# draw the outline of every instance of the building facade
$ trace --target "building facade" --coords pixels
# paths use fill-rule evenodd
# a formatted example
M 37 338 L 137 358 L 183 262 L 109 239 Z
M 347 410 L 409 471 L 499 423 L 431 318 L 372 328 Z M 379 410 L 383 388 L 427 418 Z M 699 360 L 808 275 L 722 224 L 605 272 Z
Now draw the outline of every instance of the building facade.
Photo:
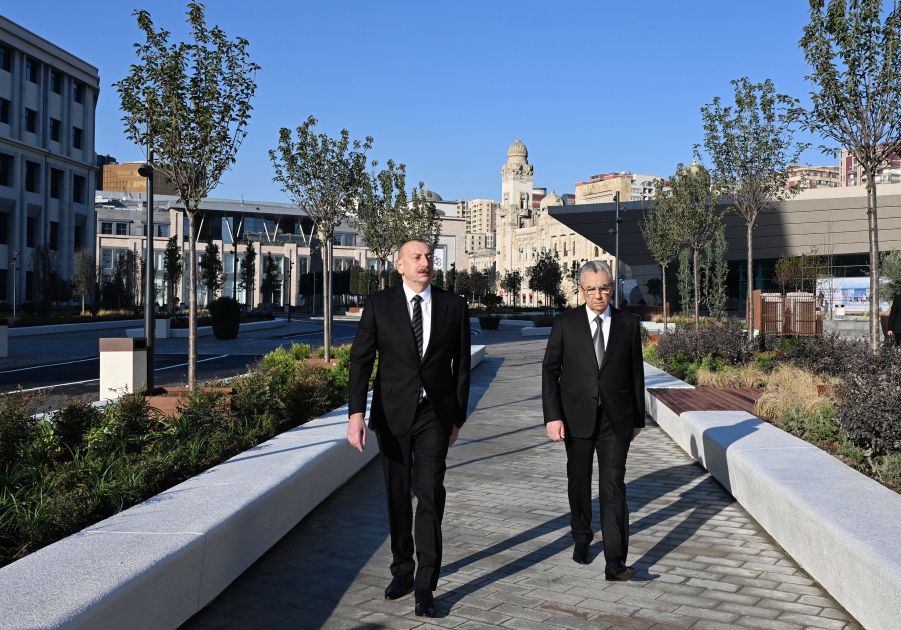
M 622 172 L 593 175 L 588 181 L 577 182 L 575 186 L 575 204 L 606 203 L 614 201 L 615 194 L 619 193 L 620 202 L 631 201 L 644 201 L 651 200 L 655 197 L 656 182 L 660 180 L 660 176 Z
M 842 178 L 839 166 L 807 166 L 799 165 L 790 167 L 787 185 L 788 189 L 804 190 L 820 188 L 832 188 L 842 186 Z
M 839 168 L 841 181 L 843 186 L 861 186 L 866 184 L 866 175 L 855 157 L 846 150 L 842 150 L 840 154 Z M 901 183 L 901 156 L 893 152 L 877 170 L 875 176 L 876 184 L 890 184 Z
M 47 249 L 56 260 L 57 273 L 65 280 L 71 277 L 75 251 L 94 243 L 95 138 L 95 108 L 99 91 L 99 69 L 0 16 L 0 301 L 8 303 L 39 299 L 34 273 L 35 251 Z
M 147 185 L 147 179 L 138 173 L 138 169 L 142 166 L 143 162 L 110 163 L 108 162 L 101 165 L 97 184 L 98 190 L 113 192 L 145 193 Z M 154 194 L 176 196 L 178 193 L 174 184 L 158 170 L 154 168 Z
M 592 242 L 550 215 L 549 208 L 568 205 L 563 198 L 554 192 L 545 196 L 545 189 L 534 189 L 533 184 L 534 167 L 528 161 L 528 151 L 523 143 L 517 139 L 508 149 L 507 161 L 501 169 L 503 201 L 497 211 L 496 265 L 499 280 L 509 271 L 519 271 L 524 279 L 515 303 L 527 306 L 540 306 L 544 297 L 528 289 L 528 273 L 538 257 L 545 250 L 553 252 L 563 269 L 563 291 L 570 305 L 578 301 L 577 285 L 574 274 L 584 261 L 597 259 L 611 261 L 612 257 Z M 512 304 L 513 296 L 505 295 L 505 301 Z

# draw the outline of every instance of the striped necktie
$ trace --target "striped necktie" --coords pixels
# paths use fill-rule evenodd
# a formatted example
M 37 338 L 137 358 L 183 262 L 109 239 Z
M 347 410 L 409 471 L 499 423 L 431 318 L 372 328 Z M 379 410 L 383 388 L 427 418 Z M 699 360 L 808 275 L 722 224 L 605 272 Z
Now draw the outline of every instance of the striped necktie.
M 423 317 L 421 305 L 423 299 L 420 295 L 416 295 L 412 298 L 413 306 L 413 313 L 412 324 L 414 335 L 416 340 L 417 348 L 420 359 L 423 357 Z
M 595 320 L 596 322 L 596 328 L 593 337 L 595 351 L 597 362 L 599 369 L 602 364 L 604 358 L 605 348 L 605 342 L 602 325 L 603 320 L 601 316 L 597 316 Z

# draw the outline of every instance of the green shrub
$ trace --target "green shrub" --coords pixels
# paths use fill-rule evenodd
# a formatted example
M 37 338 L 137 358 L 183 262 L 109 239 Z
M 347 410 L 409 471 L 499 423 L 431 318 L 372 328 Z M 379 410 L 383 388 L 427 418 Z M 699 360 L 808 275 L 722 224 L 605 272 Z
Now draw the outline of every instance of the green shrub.
M 6 462 L 14 462 L 21 447 L 35 438 L 39 428 L 39 420 L 34 417 L 39 399 L 34 393 L 16 392 L 0 396 L 0 465 Z
M 66 399 L 60 409 L 52 414 L 51 419 L 56 433 L 62 446 L 71 450 L 84 446 L 86 436 L 90 428 L 101 421 L 103 413 L 86 399 Z
M 323 414 L 330 409 L 332 385 L 329 370 L 323 366 L 304 362 L 298 365 L 295 375 L 285 388 L 280 397 L 285 408 L 289 422 L 296 424 Z
M 762 353 L 754 356 L 752 363 L 758 369 L 767 374 L 771 373 L 776 367 L 777 363 L 775 355 L 770 353 Z
M 643 346 L 643 356 L 644 360 L 652 365 L 659 367 L 661 366 L 661 361 L 657 351 L 657 345 L 649 343 Z
M 260 368 L 265 371 L 271 381 L 270 385 L 272 389 L 276 394 L 280 394 L 288 384 L 294 377 L 298 368 L 298 363 L 291 352 L 283 347 L 279 347 L 263 356 L 260 364 Z
M 867 455 L 865 451 L 848 439 L 843 438 L 836 449 L 836 454 L 847 459 L 854 468 L 860 469 L 864 469 L 867 463 Z
M 873 464 L 873 469 L 879 480 L 887 485 L 901 490 L 901 452 L 895 452 L 886 455 L 875 460 Z
M 252 370 L 248 375 L 234 382 L 235 391 L 232 397 L 232 407 L 236 420 L 244 426 L 253 427 L 254 434 L 268 436 L 273 435 L 281 424 L 286 415 L 281 400 L 277 397 L 272 385 L 272 380 L 268 372 L 261 370 Z
M 805 440 L 813 443 L 834 441 L 838 436 L 838 430 L 834 420 L 835 414 L 834 407 L 824 404 L 809 410 L 805 410 L 799 407 L 794 407 L 776 419 L 777 424 L 785 430 L 795 434 Z
M 140 394 L 130 393 L 121 397 L 116 401 L 105 406 L 103 410 L 103 418 L 90 429 L 86 437 L 87 448 L 91 454 L 100 456 L 138 450 L 150 428 L 149 423 L 149 410 L 146 399 Z
M 230 421 L 230 410 L 225 393 L 218 391 L 206 390 L 198 387 L 194 392 L 189 393 L 182 403 L 178 404 L 178 417 L 168 422 L 177 438 L 186 439 L 196 436 L 206 436 L 221 428 Z
M 233 298 L 229 297 L 221 297 L 214 300 L 210 307 L 212 322 L 213 333 L 216 338 L 221 340 L 234 339 L 238 336 L 241 317 L 242 305 Z
M 296 361 L 302 361 L 308 359 L 312 353 L 312 345 L 301 343 L 293 343 L 290 348 L 290 352 Z
M 875 355 L 866 350 L 849 354 L 845 359 L 846 370 L 842 377 L 840 389 L 842 401 L 838 407 L 836 419 L 839 425 L 857 445 L 867 450 L 873 455 L 881 455 L 901 451 L 901 362 L 901 347 L 883 346 Z

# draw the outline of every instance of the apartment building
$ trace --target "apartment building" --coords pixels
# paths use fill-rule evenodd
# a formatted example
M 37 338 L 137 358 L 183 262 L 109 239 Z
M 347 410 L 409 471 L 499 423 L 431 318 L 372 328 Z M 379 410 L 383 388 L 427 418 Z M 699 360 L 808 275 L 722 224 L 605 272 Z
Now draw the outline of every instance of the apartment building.
M 92 246 L 94 241 L 95 137 L 95 108 L 99 91 L 98 69 L 0 15 L 0 302 L 25 301 L 39 298 L 33 276 L 33 259 L 36 248 L 47 246 L 55 255 L 59 277 L 71 278 L 74 250 Z

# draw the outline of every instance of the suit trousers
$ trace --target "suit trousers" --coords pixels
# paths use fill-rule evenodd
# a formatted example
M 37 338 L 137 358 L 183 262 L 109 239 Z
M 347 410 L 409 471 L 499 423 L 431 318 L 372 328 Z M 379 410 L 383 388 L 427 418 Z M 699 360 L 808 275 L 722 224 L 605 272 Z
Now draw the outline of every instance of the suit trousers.
M 442 552 L 441 524 L 445 505 L 446 492 L 444 487 L 449 431 L 437 418 L 428 397 L 420 401 L 412 427 L 408 433 L 396 436 L 388 430 L 377 432 L 387 495 L 392 557 L 391 575 L 409 575 L 416 569 L 414 584 L 415 589 L 435 590 L 438 582 Z M 415 528 L 410 494 L 412 490 L 417 499 Z M 414 549 L 417 558 L 414 564 Z
M 625 562 L 628 551 L 629 527 L 629 515 L 626 497 L 625 478 L 626 462 L 630 442 L 623 440 L 614 433 L 602 407 L 598 407 L 594 433 L 590 438 L 566 437 L 568 493 L 571 512 L 571 527 L 574 540 L 579 543 L 590 543 L 593 537 L 591 526 L 592 514 L 591 487 L 594 457 L 597 453 L 599 473 L 599 501 L 601 530 L 606 561 L 621 560 Z

